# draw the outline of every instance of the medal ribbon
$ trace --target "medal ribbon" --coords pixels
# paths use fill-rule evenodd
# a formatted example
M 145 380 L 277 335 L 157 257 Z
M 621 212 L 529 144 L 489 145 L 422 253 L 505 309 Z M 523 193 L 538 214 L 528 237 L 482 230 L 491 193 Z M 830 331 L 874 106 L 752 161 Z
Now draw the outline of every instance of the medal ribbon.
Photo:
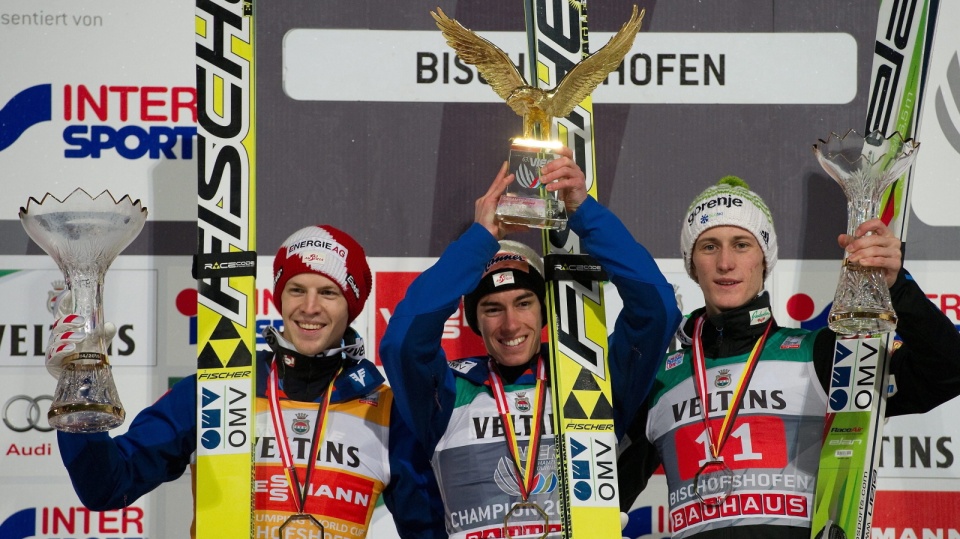
M 527 457 L 525 465 L 521 465 L 520 452 L 517 437 L 508 403 L 505 389 L 494 360 L 489 359 L 489 381 L 496 403 L 498 412 L 505 426 L 505 436 L 508 449 L 514 464 L 517 481 L 521 491 L 522 500 L 527 501 L 536 479 L 536 469 L 541 437 L 543 429 L 543 417 L 545 410 L 546 380 L 546 370 L 545 363 L 542 357 L 538 357 L 536 370 L 535 397 L 533 404 L 532 430 L 527 450 Z
M 331 380 L 321 405 L 317 413 L 309 457 L 305 475 L 305 480 L 301 486 L 299 479 L 298 472 L 293 460 L 292 452 L 286 430 L 279 398 L 279 387 L 276 361 L 271 366 L 267 386 L 267 391 L 271 417 L 283 466 L 298 514 L 304 514 L 307 493 L 309 489 L 312 474 L 316 466 L 320 443 L 324 436 L 327 424 L 326 419 L 327 411 L 333 390 L 334 383 L 343 368 L 339 368 Z
M 706 314 L 696 319 L 693 340 L 693 363 L 696 382 L 696 389 L 701 402 L 703 421 L 710 443 L 710 447 L 714 460 L 718 460 L 720 454 L 738 415 L 740 406 L 759 359 L 772 324 L 772 318 L 768 323 L 763 333 L 754 346 L 748 358 L 740 379 L 734 389 L 734 394 L 715 439 L 709 421 L 710 395 L 707 383 L 706 366 L 702 342 L 702 329 Z

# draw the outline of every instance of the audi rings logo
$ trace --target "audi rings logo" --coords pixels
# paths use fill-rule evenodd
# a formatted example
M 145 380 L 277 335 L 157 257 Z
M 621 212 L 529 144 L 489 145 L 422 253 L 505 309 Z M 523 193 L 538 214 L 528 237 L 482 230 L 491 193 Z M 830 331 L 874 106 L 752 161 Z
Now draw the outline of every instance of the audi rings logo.
M 53 402 L 53 397 L 49 395 L 43 395 L 36 397 L 31 397 L 27 395 L 16 395 L 7 400 L 3 407 L 2 416 L 4 424 L 10 429 L 16 432 L 26 432 L 32 430 L 36 430 L 40 432 L 48 432 L 54 430 L 49 424 L 40 402 Z

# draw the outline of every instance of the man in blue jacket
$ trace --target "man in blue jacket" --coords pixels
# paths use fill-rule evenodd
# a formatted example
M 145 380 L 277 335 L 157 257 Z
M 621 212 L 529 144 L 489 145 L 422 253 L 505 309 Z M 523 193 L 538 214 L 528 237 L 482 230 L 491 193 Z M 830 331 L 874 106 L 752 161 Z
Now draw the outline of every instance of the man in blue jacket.
M 365 538 L 378 497 L 382 494 L 402 538 L 445 539 L 435 483 L 423 452 L 393 406 L 393 395 L 376 367 L 364 357 L 363 341 L 349 325 L 362 311 L 373 281 L 363 248 L 349 235 L 329 225 L 303 227 L 282 244 L 274 260 L 274 300 L 285 325 L 281 332 L 270 326 L 263 333 L 272 350 L 257 355 L 256 450 L 254 492 L 256 537 L 276 537 L 281 523 L 290 522 L 285 532 L 298 537 L 315 537 L 319 531 L 310 517 L 342 538 Z M 124 508 L 162 483 L 179 478 L 193 459 L 197 440 L 196 376 L 191 376 L 178 383 L 155 403 L 138 414 L 124 435 L 57 433 L 61 455 L 81 502 L 92 510 Z M 84 339 L 82 317 L 70 314 L 56 322 L 48 350 L 50 366 L 68 359 L 78 341 Z
M 453 539 L 502 536 L 505 515 L 521 500 L 534 504 L 549 518 L 550 537 L 558 537 L 559 517 L 554 436 L 551 429 L 546 350 L 540 339 L 545 320 L 543 266 L 539 256 L 522 244 L 500 240 L 513 229 L 495 219 L 497 200 L 514 178 L 503 166 L 487 192 L 475 203 L 475 223 L 441 255 L 438 261 L 413 282 L 392 317 L 381 344 L 380 357 L 395 394 L 396 405 L 430 455 L 443 498 L 447 531 Z M 662 356 L 681 318 L 672 289 L 645 248 L 635 241 L 619 219 L 587 194 L 584 175 L 565 147 L 561 157 L 544 167 L 541 179 L 548 191 L 558 191 L 570 215 L 569 226 L 579 237 L 584 250 L 598 260 L 616 285 L 624 306 L 608 342 L 615 425 L 617 433 L 643 402 Z M 462 296 L 468 325 L 482 337 L 487 355 L 449 362 L 440 346 L 445 322 L 458 308 Z M 543 524 L 543 514 L 532 508 L 511 516 L 511 525 Z M 517 478 L 523 460 L 526 480 Z

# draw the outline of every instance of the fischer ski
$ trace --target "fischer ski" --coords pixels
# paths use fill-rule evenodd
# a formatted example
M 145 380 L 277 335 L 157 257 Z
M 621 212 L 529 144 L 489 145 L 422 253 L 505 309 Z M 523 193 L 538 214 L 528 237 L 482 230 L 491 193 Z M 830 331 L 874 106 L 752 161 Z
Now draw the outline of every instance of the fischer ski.
M 888 360 L 892 334 L 859 338 L 837 337 L 824 435 L 817 481 L 811 536 L 817 539 L 870 539 L 882 431 L 888 387 Z M 916 138 L 926 78 L 926 71 L 935 33 L 939 0 L 908 2 L 881 0 L 867 115 L 864 134 L 878 130 L 886 137 L 898 132 L 905 138 Z M 913 167 L 883 195 L 881 218 L 903 242 L 905 247 Z
M 197 461 L 194 469 L 196 538 L 253 537 L 253 450 L 254 446 L 256 254 L 255 249 L 255 119 L 254 22 L 252 1 L 197 0 L 195 17 L 198 133 L 198 250 L 193 266 L 198 289 L 197 347 Z
M 589 256 L 580 254 L 578 237 L 568 230 L 560 233 L 544 231 L 542 235 L 547 285 L 546 295 L 550 344 L 554 428 L 557 452 L 563 538 L 620 537 L 619 501 L 616 471 L 617 442 L 613 426 L 612 390 L 607 362 L 607 335 L 602 281 L 607 279 L 601 267 Z M 553 88 L 574 65 L 588 55 L 587 1 L 549 0 L 525 0 L 525 6 L 530 72 L 528 80 L 535 87 Z M 589 194 L 596 198 L 593 109 L 589 95 L 567 118 L 555 118 L 550 138 L 559 141 L 573 150 L 575 160 L 584 172 Z

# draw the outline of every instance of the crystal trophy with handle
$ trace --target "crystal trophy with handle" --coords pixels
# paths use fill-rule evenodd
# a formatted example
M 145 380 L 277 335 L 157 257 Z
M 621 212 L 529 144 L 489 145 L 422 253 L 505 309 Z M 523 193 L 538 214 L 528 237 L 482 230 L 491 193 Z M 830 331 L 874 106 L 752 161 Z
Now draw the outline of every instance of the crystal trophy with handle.
M 104 277 L 109 267 L 122 250 L 139 234 L 148 215 L 139 200 L 133 201 L 126 195 L 118 201 L 106 190 L 94 198 L 79 187 L 62 200 L 48 193 L 39 201 L 31 197 L 19 213 L 20 220 L 29 237 L 52 257 L 62 272 L 74 302 L 73 312 L 85 317 L 83 330 L 88 337 L 78 343 L 75 351 L 52 371 L 60 370 L 58 383 L 48 415 L 49 424 L 60 431 L 84 433 L 105 431 L 122 425 L 125 415 L 111 372 L 103 324 L 103 291 Z

